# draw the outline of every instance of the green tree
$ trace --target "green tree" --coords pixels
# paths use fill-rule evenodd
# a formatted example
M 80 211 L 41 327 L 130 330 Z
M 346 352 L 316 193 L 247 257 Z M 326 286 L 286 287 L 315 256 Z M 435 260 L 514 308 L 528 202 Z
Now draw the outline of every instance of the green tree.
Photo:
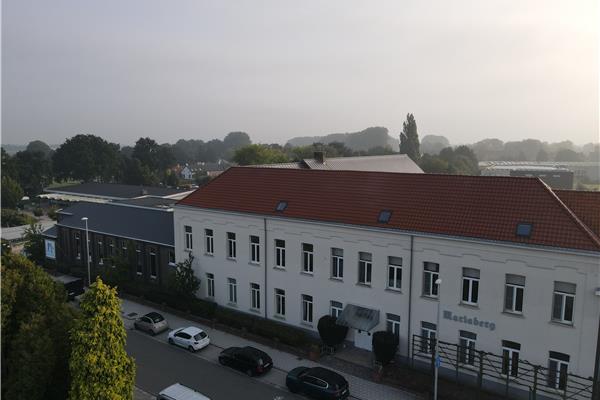
M 34 197 L 41 193 L 46 186 L 52 182 L 52 168 L 51 159 L 46 156 L 43 152 L 20 151 L 15 156 L 15 161 L 17 166 L 19 183 L 27 196 Z
M 97 136 L 80 134 L 66 140 L 54 153 L 52 157 L 53 168 L 56 177 L 60 180 L 76 180 L 91 181 L 96 180 L 106 182 L 114 181 L 117 176 L 122 165 L 119 163 L 119 145 L 108 142 Z
M 132 154 L 132 158 L 139 160 L 142 165 L 143 166 L 147 167 L 150 171 L 154 171 L 158 169 L 158 155 L 160 147 L 156 141 L 148 137 L 144 138 L 141 138 L 136 141 Z
M 575 152 L 574 150 L 568 149 L 562 149 L 557 152 L 555 157 L 555 161 L 562 162 L 573 162 L 582 161 L 584 160 L 584 156 L 580 153 Z
M 6 176 L 10 177 L 14 180 L 18 179 L 18 173 L 15 158 L 6 152 L 4 148 L 1 148 L 1 167 L 0 169 L 2 178 Z
M 449 173 L 449 166 L 447 161 L 443 159 L 436 155 L 431 155 L 426 153 L 420 158 L 419 165 L 425 173 Z
M 28 152 L 39 152 L 43 153 L 46 158 L 48 158 L 52 156 L 53 150 L 44 142 L 40 140 L 35 140 L 30 142 L 29 143 L 26 148 L 27 153 Z
M 70 343 L 69 332 L 77 316 L 76 311 L 66 304 L 66 293 L 63 286 L 54 282 L 48 274 L 25 258 L 15 254 L 7 254 L 2 257 L 2 353 L 2 395 L 7 398 L 40 399 L 66 399 L 70 379 L 68 365 Z
M 406 120 L 403 124 L 403 130 L 400 136 L 400 153 L 408 155 L 414 162 L 418 162 L 420 155 L 420 147 L 418 135 L 417 130 L 417 126 L 416 121 L 413 115 L 409 113 Z
M 1 208 L 16 208 L 23 196 L 23 191 L 19 184 L 9 176 L 2 176 L 1 183 Z
M 132 399 L 135 376 L 135 365 L 133 359 L 127 355 L 125 349 L 126 333 L 120 313 L 120 302 L 115 289 L 104 284 L 98 277 L 83 296 L 80 306 L 83 315 L 74 328 L 71 335 L 72 345 L 71 358 L 69 364 L 72 377 L 69 395 L 70 399 L 86 400 L 119 399 Z
M 239 149 L 234 154 L 233 160 L 240 165 L 246 165 L 267 164 L 289 162 L 288 158 L 282 151 L 273 149 L 266 145 L 262 144 L 252 144 Z
M 189 257 L 185 261 L 177 263 L 176 267 L 171 276 L 170 284 L 171 288 L 176 294 L 189 299 L 194 298 L 196 293 L 200 286 L 200 280 L 194 273 L 192 266 L 194 257 L 190 252 Z
M 29 227 L 25 229 L 24 236 L 25 241 L 24 248 L 28 258 L 33 262 L 38 265 L 43 265 L 45 261 L 45 250 L 44 239 L 42 235 L 42 226 L 39 224 L 31 223 Z
M 420 149 L 423 155 L 425 154 L 436 155 L 444 148 L 449 147 L 450 143 L 446 137 L 437 135 L 425 135 L 421 140 L 420 145 Z
M 248 134 L 244 132 L 231 132 L 223 139 L 223 145 L 225 149 L 226 155 L 230 157 L 234 154 L 237 149 L 244 147 L 252 143 L 250 138 Z

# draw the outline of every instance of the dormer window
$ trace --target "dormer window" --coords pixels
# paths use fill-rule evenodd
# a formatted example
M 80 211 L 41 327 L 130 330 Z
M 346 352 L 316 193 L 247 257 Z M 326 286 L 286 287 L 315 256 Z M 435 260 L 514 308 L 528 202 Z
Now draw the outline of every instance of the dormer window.
M 286 209 L 288 204 L 287 201 L 279 201 L 278 205 L 277 203 L 276 211 L 281 212 L 282 212 Z
M 518 237 L 521 237 L 528 238 L 531 236 L 532 228 L 532 224 L 530 223 L 520 223 L 517 225 L 517 229 L 516 233 Z
M 391 217 L 392 213 L 392 211 L 390 210 L 383 210 L 379 213 L 378 222 L 381 223 L 388 223 Z

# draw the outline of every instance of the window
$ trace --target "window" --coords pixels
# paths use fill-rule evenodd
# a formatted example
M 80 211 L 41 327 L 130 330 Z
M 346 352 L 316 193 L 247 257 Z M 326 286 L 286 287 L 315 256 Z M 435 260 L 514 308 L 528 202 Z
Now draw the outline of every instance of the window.
M 286 290 L 280 289 L 275 289 L 275 313 L 276 315 L 281 317 L 285 317 L 286 312 L 285 291 Z
M 121 240 L 121 245 L 122 255 L 123 257 L 127 257 L 127 244 L 126 240 Z
M 341 302 L 335 301 L 331 301 L 330 304 L 330 313 L 332 317 L 338 318 L 341 313 L 342 313 L 343 309 L 343 305 Z
M 74 234 L 75 242 L 75 247 L 76 255 L 76 259 L 79 260 L 81 259 L 81 239 L 79 231 Z
M 506 340 L 503 340 L 502 343 L 503 352 L 502 357 L 502 374 L 511 376 L 516 377 L 518 376 L 519 360 L 519 356 L 521 345 L 518 343 Z
M 170 261 L 168 261 L 170 265 L 175 265 L 176 263 L 175 256 L 175 252 L 173 250 L 169 250 L 168 254 L 169 260 Z
M 313 245 L 311 244 L 303 243 L 302 246 L 302 268 L 303 272 L 312 274 L 313 272 L 313 256 L 314 258 L 313 249 Z
M 528 223 L 518 223 L 517 228 L 516 235 L 520 237 L 525 237 L 527 238 L 531 236 L 532 228 L 532 224 Z
M 260 263 L 260 238 L 257 236 L 250 236 L 250 262 L 253 263 Z
M 155 251 L 155 249 L 151 249 L 150 252 L 150 277 L 152 278 L 156 278 L 157 276 L 157 259 Z
M 423 296 L 432 297 L 438 298 L 438 284 L 434 283 L 439 279 L 439 264 L 431 262 L 424 262 L 423 283 Z
M 312 324 L 313 320 L 313 297 L 309 295 L 305 295 L 303 294 L 301 298 L 302 300 L 302 321 L 306 323 Z
M 459 349 L 458 347 L 459 355 L 459 362 L 463 364 L 470 365 L 474 365 L 475 361 L 475 348 L 476 334 L 471 332 L 461 330 L 459 338 Z
M 185 249 L 188 250 L 192 250 L 193 248 L 193 242 L 192 227 L 187 225 L 184 226 L 185 242 Z
M 569 362 L 570 356 L 559 352 L 549 351 L 548 378 L 548 386 L 552 388 L 563 390 L 566 389 L 568 369 Z
M 99 265 L 103 265 L 104 252 L 104 248 L 103 243 L 100 239 L 97 244 L 98 256 L 98 263 Z
M 372 253 L 359 252 L 359 273 L 358 282 L 362 284 L 369 285 L 371 284 L 372 256 Z
M 136 244 L 136 271 L 137 275 L 142 275 L 143 271 L 143 258 L 141 252 L 141 246 L 140 244 Z
M 525 280 L 524 276 L 510 274 L 506 274 L 505 295 L 505 311 L 513 313 L 519 313 L 519 314 L 523 312 L 523 303 Z
M 343 250 L 338 248 L 331 248 L 332 269 L 331 276 L 334 279 L 343 279 L 343 261 L 344 263 L 343 254 Z
M 554 286 L 552 320 L 562 323 L 571 324 L 573 323 L 574 300 L 575 298 L 576 285 L 571 283 L 554 281 Z
M 213 255 L 214 253 L 214 241 L 213 230 L 211 229 L 205 229 L 205 253 L 209 255 Z
M 379 213 L 378 222 L 381 223 L 388 223 L 391 217 L 392 213 L 392 211 L 390 210 L 383 210 Z
M 422 320 L 421 325 L 421 334 L 422 338 L 421 343 L 421 352 L 433 354 L 435 350 L 436 329 L 436 325 Z
M 237 284 L 236 279 L 230 278 L 228 278 L 228 285 L 229 303 L 233 304 L 237 304 Z
M 480 275 L 480 271 L 476 269 L 470 268 L 463 268 L 463 277 L 462 298 L 462 302 L 467 304 L 476 305 L 478 302 L 479 280 Z
M 114 239 L 110 238 L 107 239 L 108 244 L 107 255 L 109 258 L 113 257 L 115 253 L 114 252 Z
M 276 207 L 276 211 L 281 212 L 283 212 L 287 207 L 287 201 L 279 201 Z
M 285 268 L 285 242 L 284 240 L 277 239 L 275 240 L 276 256 L 276 267 Z
M 231 259 L 235 259 L 236 257 L 236 234 L 231 232 L 227 232 L 227 258 Z
M 260 308 L 260 285 L 255 283 L 250 283 L 251 289 L 251 308 L 255 310 L 259 310 Z
M 208 273 L 206 274 L 207 280 L 207 296 L 210 297 L 214 297 L 215 295 L 215 291 L 214 274 L 210 273 Z
M 387 313 L 386 316 L 386 327 L 387 331 L 393 333 L 399 341 L 400 335 L 400 316 L 393 314 Z
M 395 290 L 400 290 L 402 286 L 402 258 L 398 257 L 388 256 L 388 279 L 387 288 Z

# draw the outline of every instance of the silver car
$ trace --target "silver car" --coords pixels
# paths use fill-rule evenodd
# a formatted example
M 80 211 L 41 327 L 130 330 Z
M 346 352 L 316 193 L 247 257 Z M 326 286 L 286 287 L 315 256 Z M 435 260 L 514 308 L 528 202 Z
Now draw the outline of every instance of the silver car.
M 151 335 L 155 335 L 168 329 L 169 327 L 166 319 L 160 314 L 156 312 L 151 312 L 137 319 L 134 323 L 135 329 L 141 330 L 150 333 Z

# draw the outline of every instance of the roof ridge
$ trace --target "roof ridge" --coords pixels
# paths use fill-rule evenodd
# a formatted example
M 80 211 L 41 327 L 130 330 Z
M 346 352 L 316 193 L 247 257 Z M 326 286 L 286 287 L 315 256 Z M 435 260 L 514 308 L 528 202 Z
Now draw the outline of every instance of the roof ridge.
M 579 229 L 583 231 L 594 244 L 600 249 L 600 238 L 584 223 L 577 216 L 559 197 L 547 184 L 540 179 L 536 178 L 539 182 L 556 202 L 558 202 L 564 212 L 566 212 L 569 217 L 574 220 Z

